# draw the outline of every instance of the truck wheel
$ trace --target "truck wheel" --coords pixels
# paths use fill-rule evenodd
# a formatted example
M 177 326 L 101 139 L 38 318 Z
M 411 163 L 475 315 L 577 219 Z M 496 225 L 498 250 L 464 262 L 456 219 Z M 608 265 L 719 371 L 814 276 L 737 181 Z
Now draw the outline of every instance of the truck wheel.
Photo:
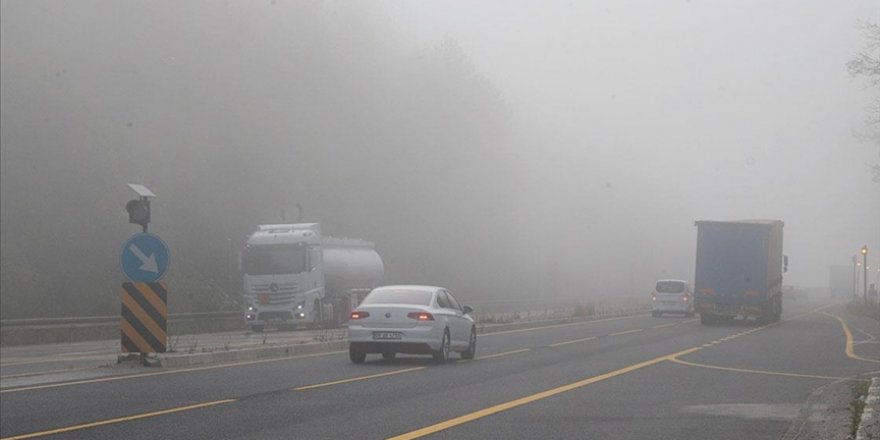
M 707 313 L 701 313 L 700 316 L 700 320 L 702 325 L 710 325 L 714 324 L 716 318 L 712 315 Z
M 356 364 L 361 364 L 365 362 L 366 354 L 365 352 L 356 349 L 350 346 L 349 351 L 350 361 Z
M 764 303 L 762 306 L 761 314 L 755 322 L 759 325 L 765 325 L 769 324 L 773 322 L 776 315 L 776 299 L 772 298 Z
M 315 298 L 313 305 L 313 313 L 311 327 L 316 330 L 323 328 L 323 308 L 320 300 Z

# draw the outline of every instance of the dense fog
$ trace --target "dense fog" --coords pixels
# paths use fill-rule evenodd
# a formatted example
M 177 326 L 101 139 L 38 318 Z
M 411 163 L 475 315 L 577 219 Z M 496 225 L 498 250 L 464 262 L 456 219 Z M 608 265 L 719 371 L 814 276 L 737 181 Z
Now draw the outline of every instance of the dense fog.
M 0 164 L 0 312 L 3 318 L 108 315 L 119 311 L 119 247 L 139 226 L 129 224 L 124 204 L 135 195 L 125 184 L 142 183 L 155 192 L 150 230 L 166 240 L 172 251 L 170 312 L 230 310 L 242 304 L 235 256 L 256 224 L 298 220 L 320 222 L 328 235 L 373 240 L 386 265 L 386 282 L 447 285 L 463 301 L 534 297 L 571 300 L 648 295 L 656 278 L 693 278 L 696 220 L 779 219 L 785 221 L 785 251 L 791 260 L 786 285 L 827 286 L 829 265 L 846 265 L 864 243 L 871 249 L 869 266 L 880 267 L 880 180 L 871 171 L 880 160 L 878 84 L 867 75 L 850 75 L 846 63 L 871 48 L 864 23 L 880 23 L 880 12 L 875 1 L 624 2 L 198 1 L 181 2 L 4 0 L 0 5 L 2 136 Z

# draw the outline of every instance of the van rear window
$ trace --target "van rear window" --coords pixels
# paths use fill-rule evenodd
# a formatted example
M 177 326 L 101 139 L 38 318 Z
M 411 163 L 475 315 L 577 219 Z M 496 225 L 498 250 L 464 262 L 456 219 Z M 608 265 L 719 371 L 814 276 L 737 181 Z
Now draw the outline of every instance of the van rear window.
M 656 284 L 656 291 L 659 293 L 680 293 L 684 292 L 685 288 L 685 283 L 678 281 L 661 281 Z

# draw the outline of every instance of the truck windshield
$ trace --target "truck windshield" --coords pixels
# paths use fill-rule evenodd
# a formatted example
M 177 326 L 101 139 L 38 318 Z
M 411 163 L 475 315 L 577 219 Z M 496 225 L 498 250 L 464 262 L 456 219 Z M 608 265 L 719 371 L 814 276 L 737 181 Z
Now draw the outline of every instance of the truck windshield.
M 685 286 L 683 282 L 675 281 L 661 281 L 656 284 L 656 291 L 659 293 L 680 293 L 685 290 Z
M 294 274 L 303 272 L 307 270 L 306 248 L 298 245 L 271 245 L 267 246 L 248 246 L 243 253 L 242 260 L 242 268 L 245 274 L 250 275 Z

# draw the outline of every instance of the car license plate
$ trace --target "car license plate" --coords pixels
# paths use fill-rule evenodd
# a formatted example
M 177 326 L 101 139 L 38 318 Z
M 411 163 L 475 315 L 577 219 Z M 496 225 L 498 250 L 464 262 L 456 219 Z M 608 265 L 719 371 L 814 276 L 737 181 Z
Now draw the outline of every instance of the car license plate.
M 402 334 L 399 332 L 373 332 L 373 340 L 397 340 L 402 339 Z

